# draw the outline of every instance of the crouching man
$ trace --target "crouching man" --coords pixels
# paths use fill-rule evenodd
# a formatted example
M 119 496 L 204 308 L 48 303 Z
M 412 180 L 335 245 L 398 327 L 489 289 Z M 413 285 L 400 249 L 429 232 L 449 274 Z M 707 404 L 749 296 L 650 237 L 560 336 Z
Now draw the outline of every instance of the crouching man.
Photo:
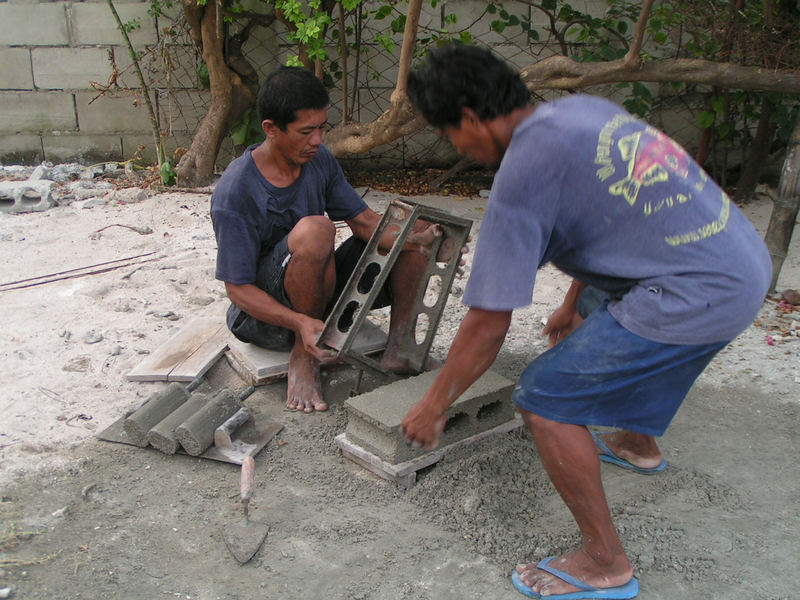
M 311 72 L 301 68 L 283 67 L 267 77 L 259 92 L 257 106 L 266 139 L 260 144 L 249 148 L 226 168 L 212 195 L 211 216 L 218 246 L 216 278 L 224 282 L 231 303 L 225 321 L 236 338 L 271 350 L 290 351 L 286 407 L 308 413 L 327 410 L 320 383 L 320 361 L 332 359 L 332 354 L 314 344 L 324 326 L 323 320 L 334 305 L 381 218 L 362 199 L 347 182 L 337 161 L 321 141 L 327 122 L 328 93 L 323 84 Z M 409 237 L 373 307 L 392 305 L 388 344 L 381 361 L 383 367 L 395 372 L 407 371 L 409 366 L 396 354 L 426 265 L 426 247 L 440 231 L 418 222 L 420 231 Z M 335 228 L 333 220 L 345 221 L 353 235 L 334 250 Z M 380 247 L 391 248 L 393 238 L 388 231 Z

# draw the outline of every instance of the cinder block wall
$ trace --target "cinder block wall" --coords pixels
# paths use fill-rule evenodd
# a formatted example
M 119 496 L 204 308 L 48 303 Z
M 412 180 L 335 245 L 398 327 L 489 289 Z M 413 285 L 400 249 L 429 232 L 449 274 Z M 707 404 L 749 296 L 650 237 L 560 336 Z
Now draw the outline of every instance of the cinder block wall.
M 129 54 L 106 0 L 0 0 L 0 163 L 83 162 L 121 161 L 131 159 L 139 146 L 144 146 L 143 159 L 155 162 L 155 148 L 150 121 Z M 195 75 L 201 58 L 185 36 L 162 38 L 164 29 L 183 20 L 178 17 L 179 3 L 169 10 L 176 14 L 157 18 L 149 16 L 150 0 L 113 0 L 123 23 L 135 21 L 141 25 L 129 33 L 133 47 L 140 52 L 156 47 L 167 53 L 174 68 L 168 82 L 163 70 L 148 57 L 141 61 L 160 129 L 164 133 L 168 156 L 179 146 L 188 147 L 210 99 Z M 520 68 L 549 54 L 540 48 L 532 53 L 522 32 L 513 28 L 500 35 L 491 28 L 492 15 L 485 13 L 486 0 L 447 0 L 434 9 L 426 2 L 421 22 L 431 30 L 448 27 L 442 20 L 444 12 L 455 12 L 459 18 L 455 30 L 469 23 L 474 36 Z M 357 96 L 357 119 L 369 122 L 388 107 L 401 48 L 397 47 L 395 61 L 378 51 L 363 58 Z M 347 158 L 354 164 L 361 160 L 374 165 L 384 158 L 395 163 L 398 155 L 404 164 L 427 164 L 456 157 L 432 132 L 424 131 L 363 155 Z M 281 24 L 252 36 L 245 46 L 245 55 L 261 77 L 285 61 L 289 50 Z M 221 149 L 217 165 L 222 169 L 238 150 L 228 138 Z M 601 9 L 606 5 L 600 0 L 575 0 L 573 4 L 578 10 Z M 509 1 L 517 14 L 527 11 L 534 20 L 543 18 L 526 3 Z M 338 122 L 340 95 L 338 90 L 332 94 L 331 123 Z M 252 10 L 264 9 L 261 0 L 244 0 L 245 7 Z M 119 85 L 103 95 L 99 90 L 117 76 Z M 375 27 L 384 27 L 385 21 L 377 21 Z
M 0 162 L 38 163 L 45 160 L 55 162 L 76 161 L 87 162 L 130 159 L 140 144 L 146 145 L 145 158 L 153 158 L 154 143 L 149 117 L 142 99 L 139 82 L 130 68 L 131 59 L 106 1 L 73 2 L 69 1 L 40 2 L 36 0 L 0 0 L 0 151 Z M 140 51 L 159 42 L 158 21 L 148 14 L 149 2 L 125 0 L 115 0 L 114 4 L 123 23 L 138 21 L 142 26 L 128 33 L 135 48 Z M 93 85 L 107 86 L 113 74 L 112 60 L 124 77 L 123 86 L 104 96 Z M 152 101 L 163 127 L 163 113 L 167 108 L 160 105 L 159 82 L 150 80 Z M 168 143 L 174 147 L 191 139 L 192 131 L 172 130 Z M 201 94 L 202 90 L 186 89 L 185 94 Z M 194 53 L 190 51 L 185 54 L 192 61 Z

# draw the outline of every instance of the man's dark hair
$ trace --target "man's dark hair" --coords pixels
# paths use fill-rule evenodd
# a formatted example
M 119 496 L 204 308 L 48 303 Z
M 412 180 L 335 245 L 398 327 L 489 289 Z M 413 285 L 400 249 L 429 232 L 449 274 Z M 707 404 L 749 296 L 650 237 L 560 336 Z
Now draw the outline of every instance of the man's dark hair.
M 408 93 L 412 102 L 430 124 L 437 128 L 460 125 L 462 115 L 462 109 L 466 107 L 472 109 L 482 121 L 509 114 L 514 110 L 525 106 L 529 101 L 529 93 L 517 71 L 487 49 L 452 43 L 431 51 L 424 62 L 409 74 Z
M 328 106 L 330 101 L 328 93 L 323 83 L 309 70 L 299 67 L 288 67 L 284 66 L 269 75 L 262 85 L 259 91 L 257 101 L 258 112 L 260 121 L 271 120 L 281 129 L 285 131 L 288 124 L 294 122 L 297 118 L 296 111 L 307 109 L 323 109 Z

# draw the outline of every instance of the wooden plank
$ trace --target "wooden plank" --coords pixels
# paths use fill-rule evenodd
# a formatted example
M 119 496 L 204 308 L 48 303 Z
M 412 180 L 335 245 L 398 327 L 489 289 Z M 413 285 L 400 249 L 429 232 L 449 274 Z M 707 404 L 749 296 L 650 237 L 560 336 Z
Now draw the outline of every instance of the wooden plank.
M 413 459 L 396 464 L 388 463 L 373 453 L 348 440 L 345 433 L 340 434 L 335 437 L 335 442 L 340 448 L 344 456 L 382 478 L 393 482 L 405 489 L 412 486 L 416 481 L 416 472 L 438 462 L 450 451 L 461 446 L 473 443 L 491 435 L 508 432 L 523 426 L 521 418 L 517 417 L 507 422 L 444 447 L 440 447 Z
M 264 349 L 254 345 L 242 342 L 230 336 L 228 346 L 229 350 L 227 356 L 233 368 L 247 381 L 253 385 L 261 385 L 286 375 L 288 371 L 290 352 L 282 352 Z M 363 354 L 367 354 L 379 351 L 385 348 L 387 336 L 378 326 L 371 322 L 366 321 L 360 330 L 353 344 L 353 349 Z
M 203 375 L 223 354 L 227 350 L 229 342 L 234 338 L 223 321 L 216 332 L 210 337 L 202 342 L 200 346 L 170 372 L 168 376 L 168 381 L 174 381 L 189 382 Z
M 220 318 L 196 318 L 180 329 L 176 334 L 127 374 L 127 379 L 131 381 L 167 381 L 171 372 L 185 361 L 207 341 L 214 337 L 221 327 L 225 327 L 224 321 Z

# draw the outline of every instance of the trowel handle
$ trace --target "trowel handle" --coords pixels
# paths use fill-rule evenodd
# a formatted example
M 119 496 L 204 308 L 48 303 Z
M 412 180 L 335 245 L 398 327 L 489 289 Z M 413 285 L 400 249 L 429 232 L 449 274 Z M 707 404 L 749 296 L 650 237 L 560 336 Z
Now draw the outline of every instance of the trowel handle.
M 244 458 L 242 464 L 240 486 L 241 499 L 246 502 L 249 501 L 252 495 L 253 487 L 255 465 L 252 456 L 248 456 Z

